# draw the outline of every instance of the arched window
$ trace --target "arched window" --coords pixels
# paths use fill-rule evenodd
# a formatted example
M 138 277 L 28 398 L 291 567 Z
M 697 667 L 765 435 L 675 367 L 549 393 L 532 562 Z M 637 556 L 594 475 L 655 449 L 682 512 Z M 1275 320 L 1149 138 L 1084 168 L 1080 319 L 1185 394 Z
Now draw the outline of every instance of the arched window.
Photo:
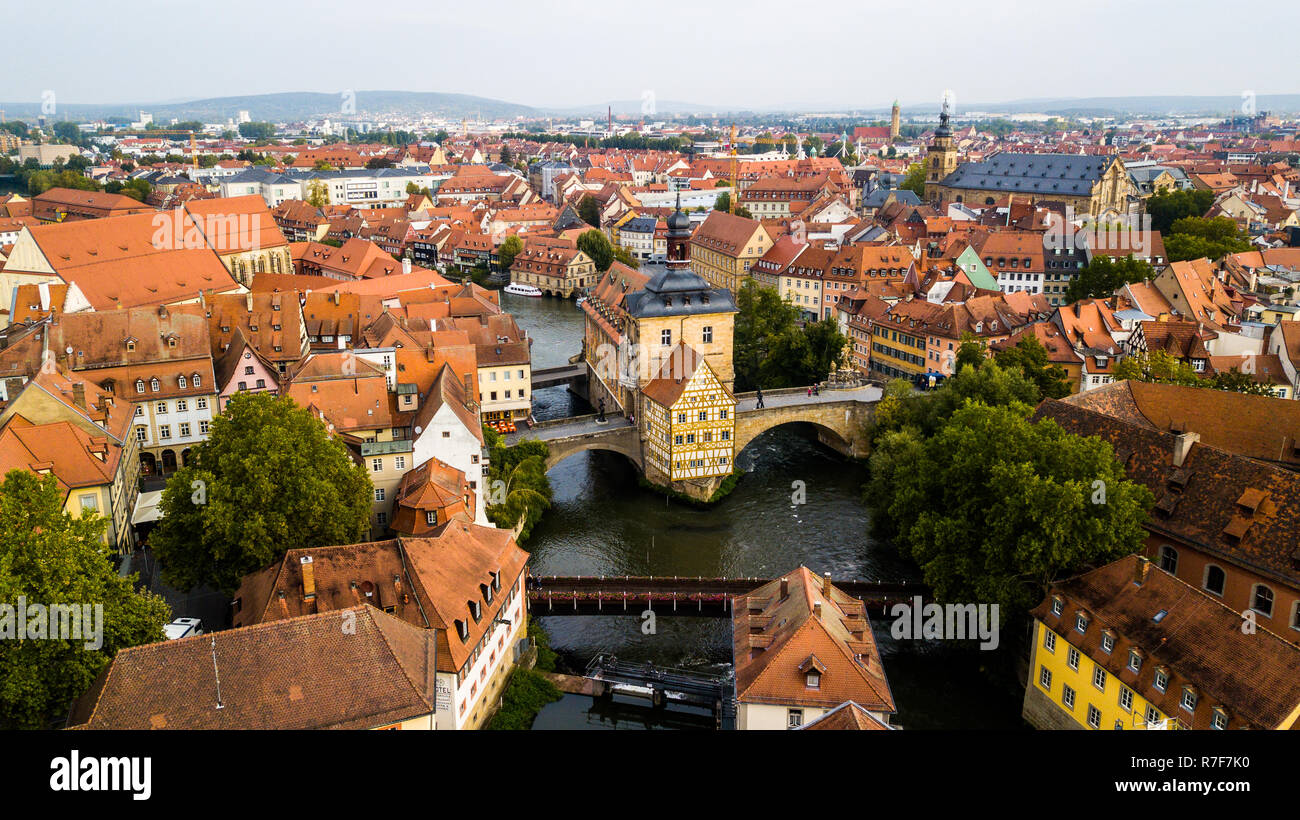
M 1226 577 L 1223 569 L 1215 565 L 1207 565 L 1205 573 L 1204 589 L 1213 594 L 1221 596 L 1223 595 L 1226 583 Z
M 197 388 L 201 386 L 201 379 L 199 374 L 194 373 L 191 380 L 193 387 Z
M 1164 545 L 1160 549 L 1159 564 L 1162 569 L 1171 574 L 1177 575 L 1178 559 L 1178 552 L 1172 546 Z
M 158 392 L 160 388 L 159 382 L 157 378 L 152 378 L 150 382 L 150 387 L 153 392 Z
M 1275 598 L 1273 591 L 1268 587 L 1262 584 L 1256 584 L 1253 591 L 1252 598 L 1252 609 L 1264 616 L 1271 617 L 1273 613 L 1274 598 Z
M 185 376 L 181 375 L 178 379 L 178 385 L 180 389 L 187 389 L 187 380 Z
M 137 378 L 136 385 L 136 389 L 137 393 L 145 393 L 145 384 L 143 380 Z

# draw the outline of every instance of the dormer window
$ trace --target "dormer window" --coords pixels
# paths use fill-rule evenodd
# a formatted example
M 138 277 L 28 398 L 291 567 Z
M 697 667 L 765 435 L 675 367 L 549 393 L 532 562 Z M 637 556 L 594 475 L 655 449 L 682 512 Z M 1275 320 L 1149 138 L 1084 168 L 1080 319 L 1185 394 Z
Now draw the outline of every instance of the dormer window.
M 198 373 L 193 374 L 191 379 L 191 383 L 194 388 L 197 388 L 201 386 L 201 379 Z
M 134 340 L 126 340 L 126 350 L 129 352 L 133 352 L 136 348 L 136 344 Z
M 175 337 L 168 337 L 168 348 L 175 348 L 177 344 L 177 341 Z
M 493 590 L 489 584 L 483 583 L 485 584 L 480 584 L 480 589 L 484 600 L 487 604 L 491 604 L 493 597 Z
M 501 587 L 501 581 L 500 572 L 491 573 L 492 577 L 492 581 L 491 585 L 493 590 L 499 591 Z
M 160 384 L 158 378 L 151 378 L 150 385 L 152 392 L 158 392 L 160 388 Z
M 1058 596 L 1053 596 L 1051 611 L 1054 616 L 1061 616 L 1063 609 L 1063 599 Z
M 455 626 L 458 636 L 462 642 L 467 642 L 469 637 L 469 631 L 468 624 L 465 620 L 457 619 L 455 621 Z
M 467 601 L 469 610 L 475 623 L 481 622 L 482 617 L 482 606 L 481 602 L 474 600 Z
M 137 378 L 136 385 L 136 393 L 145 393 L 145 384 L 143 380 Z
M 1075 627 L 1078 632 L 1085 633 L 1088 625 L 1088 619 L 1086 615 L 1082 613 L 1076 614 L 1076 622 Z
M 806 676 L 806 684 L 808 688 L 815 689 L 820 689 L 820 673 L 816 671 L 809 671 Z

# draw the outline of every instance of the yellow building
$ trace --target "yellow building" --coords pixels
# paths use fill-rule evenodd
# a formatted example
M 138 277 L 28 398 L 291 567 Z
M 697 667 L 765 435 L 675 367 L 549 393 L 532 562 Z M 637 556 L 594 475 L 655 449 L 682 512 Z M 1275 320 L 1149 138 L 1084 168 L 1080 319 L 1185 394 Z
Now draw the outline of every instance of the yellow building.
M 771 237 L 759 222 L 720 211 L 712 211 L 690 239 L 690 269 L 714 287 L 725 288 L 734 292 L 748 279 L 750 269 L 773 245 Z
M 644 441 L 647 474 L 674 481 L 725 476 L 732 472 L 734 461 L 734 422 L 736 401 L 733 395 L 703 357 L 682 341 L 665 360 L 657 377 L 642 387 L 642 437 Z
M 1261 627 L 1245 631 L 1241 615 L 1136 554 L 1054 585 L 1048 597 L 1032 612 L 1034 641 L 1023 709 L 1024 718 L 1039 729 L 1291 729 L 1300 715 L 1300 681 L 1293 671 L 1300 666 L 1300 648 Z

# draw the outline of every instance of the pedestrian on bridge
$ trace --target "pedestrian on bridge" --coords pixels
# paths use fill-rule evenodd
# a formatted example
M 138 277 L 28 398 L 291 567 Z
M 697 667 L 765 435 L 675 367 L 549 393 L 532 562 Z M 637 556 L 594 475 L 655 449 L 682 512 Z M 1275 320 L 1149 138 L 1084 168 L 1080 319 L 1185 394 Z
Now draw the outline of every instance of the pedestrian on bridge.
M 762 388 L 756 388 L 756 395 L 757 409 L 763 409 L 764 407 L 763 395 L 761 389 Z

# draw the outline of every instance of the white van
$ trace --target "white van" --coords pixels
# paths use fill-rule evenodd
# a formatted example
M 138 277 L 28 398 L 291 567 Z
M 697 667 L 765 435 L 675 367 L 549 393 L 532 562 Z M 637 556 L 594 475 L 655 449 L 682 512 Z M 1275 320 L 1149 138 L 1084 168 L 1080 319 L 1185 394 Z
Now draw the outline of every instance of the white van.
M 165 637 L 169 640 L 204 634 L 200 619 L 194 618 L 179 618 L 164 627 Z

